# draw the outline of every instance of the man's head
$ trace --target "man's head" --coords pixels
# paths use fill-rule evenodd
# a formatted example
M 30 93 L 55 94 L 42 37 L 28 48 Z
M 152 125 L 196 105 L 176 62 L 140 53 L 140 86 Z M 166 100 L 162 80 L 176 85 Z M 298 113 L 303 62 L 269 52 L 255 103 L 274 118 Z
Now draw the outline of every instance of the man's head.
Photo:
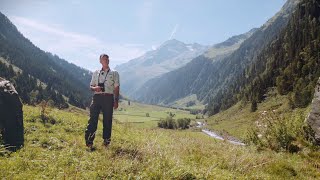
M 109 56 L 106 54 L 101 54 L 100 57 L 100 63 L 103 65 L 101 66 L 108 67 L 109 63 Z

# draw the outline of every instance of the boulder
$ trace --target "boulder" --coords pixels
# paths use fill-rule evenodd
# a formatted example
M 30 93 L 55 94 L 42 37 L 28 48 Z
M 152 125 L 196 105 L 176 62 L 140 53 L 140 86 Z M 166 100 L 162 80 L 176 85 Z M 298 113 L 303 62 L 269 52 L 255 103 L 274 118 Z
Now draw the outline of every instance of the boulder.
M 308 129 L 309 135 L 308 133 L 308 138 L 313 140 L 315 144 L 320 145 L 320 77 L 315 88 L 315 93 L 312 102 L 311 106 L 311 110 L 306 120 L 307 123 L 309 127 Z
M 23 113 L 22 109 L 23 105 L 17 92 L 14 87 L 12 83 L 0 77 L 0 132 L 1 132 L 4 144 L 9 150 L 15 150 L 22 147 L 24 144 L 24 136 L 23 117 Z

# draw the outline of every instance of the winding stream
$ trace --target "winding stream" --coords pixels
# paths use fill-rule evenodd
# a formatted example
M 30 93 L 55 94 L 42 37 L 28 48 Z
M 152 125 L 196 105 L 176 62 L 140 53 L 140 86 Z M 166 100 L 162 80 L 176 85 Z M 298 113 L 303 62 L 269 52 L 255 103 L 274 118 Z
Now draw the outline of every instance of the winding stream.
M 220 135 L 212 131 L 205 129 L 201 129 L 203 133 L 204 133 L 210 136 L 211 137 L 216 138 L 214 139 L 224 140 L 228 141 L 228 142 L 233 144 L 238 145 L 244 146 L 245 144 L 241 142 L 233 140 L 225 139 Z M 202 128 L 204 125 L 204 123 L 198 122 L 197 123 L 198 124 L 197 126 L 198 128 Z

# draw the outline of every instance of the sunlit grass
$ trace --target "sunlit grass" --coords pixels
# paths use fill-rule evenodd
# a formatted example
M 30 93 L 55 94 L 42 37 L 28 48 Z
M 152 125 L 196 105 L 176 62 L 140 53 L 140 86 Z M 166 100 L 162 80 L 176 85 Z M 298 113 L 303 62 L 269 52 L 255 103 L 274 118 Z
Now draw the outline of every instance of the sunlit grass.
M 275 96 L 270 97 L 266 100 L 261 103 L 258 103 L 258 108 L 256 112 L 251 112 L 251 103 L 244 104 L 244 102 L 240 102 L 235 105 L 227 110 L 217 114 L 207 119 L 208 127 L 216 131 L 227 133 L 232 136 L 236 137 L 240 139 L 245 139 L 247 130 L 256 125 L 255 123 L 259 120 L 264 112 L 274 112 L 278 116 L 288 117 L 288 119 L 292 118 L 296 115 L 303 114 L 305 118 L 309 112 L 309 108 L 297 109 L 293 110 L 289 108 L 288 104 L 288 100 L 286 96 L 275 95 Z
M 127 101 L 123 101 L 120 105 L 120 108 L 114 112 L 114 116 L 119 122 L 124 123 L 129 123 L 133 126 L 140 128 L 142 127 L 145 128 L 153 128 L 157 127 L 157 124 L 160 119 L 164 119 L 169 116 L 170 112 L 176 115 L 173 117 L 177 119 L 180 118 L 188 118 L 195 119 L 196 116 L 191 114 L 190 113 L 189 111 L 185 111 L 181 110 L 173 109 L 157 106 L 141 104 L 140 103 L 132 102 L 131 102 L 129 106 Z
M 84 131 L 88 118 L 88 112 L 74 109 L 71 112 L 53 109 L 50 114 L 56 120 L 54 124 L 49 123 L 43 124 L 39 118 L 39 107 L 24 106 L 25 134 L 25 147 L 16 153 L 7 153 L 0 155 L 0 177 L 6 179 L 106 179 L 110 178 L 119 179 L 191 179 L 195 178 L 202 179 L 311 179 L 320 177 L 319 166 L 320 153 L 305 150 L 298 154 L 278 153 L 270 151 L 257 151 L 254 146 L 236 146 L 220 140 L 216 140 L 200 132 L 188 130 L 166 130 L 147 127 L 139 128 L 131 123 L 114 123 L 111 146 L 106 150 L 102 145 L 102 128 L 100 122 L 95 143 L 96 151 L 87 151 L 84 145 Z

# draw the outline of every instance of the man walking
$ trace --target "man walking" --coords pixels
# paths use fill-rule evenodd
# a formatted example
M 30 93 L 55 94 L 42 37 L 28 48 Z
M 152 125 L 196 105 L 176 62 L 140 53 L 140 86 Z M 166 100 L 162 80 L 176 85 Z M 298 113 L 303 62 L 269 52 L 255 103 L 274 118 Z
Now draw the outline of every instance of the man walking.
M 112 119 L 113 113 L 113 109 L 118 109 L 119 91 L 120 82 L 119 79 L 119 75 L 117 71 L 114 71 L 109 68 L 109 56 L 106 54 L 102 54 L 100 57 L 100 62 L 102 66 L 102 70 L 98 70 L 93 73 L 91 82 L 90 83 L 90 88 L 94 93 L 90 107 L 90 116 L 87 127 L 85 131 L 85 136 L 86 146 L 92 149 L 93 147 L 93 143 L 95 136 L 97 128 L 98 120 L 99 115 L 102 110 L 103 114 L 103 144 L 106 148 L 110 143 L 111 139 Z

